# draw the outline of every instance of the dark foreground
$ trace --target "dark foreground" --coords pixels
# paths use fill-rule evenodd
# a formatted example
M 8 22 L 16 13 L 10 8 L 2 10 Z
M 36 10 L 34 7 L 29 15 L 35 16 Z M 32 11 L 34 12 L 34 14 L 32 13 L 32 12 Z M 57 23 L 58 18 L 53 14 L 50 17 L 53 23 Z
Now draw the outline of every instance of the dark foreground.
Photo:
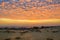
M 6 28 L 0 28 L 0 40 L 60 40 L 60 26 L 57 26 L 53 27 L 39 27 L 27 28 L 10 28 L 4 27 Z

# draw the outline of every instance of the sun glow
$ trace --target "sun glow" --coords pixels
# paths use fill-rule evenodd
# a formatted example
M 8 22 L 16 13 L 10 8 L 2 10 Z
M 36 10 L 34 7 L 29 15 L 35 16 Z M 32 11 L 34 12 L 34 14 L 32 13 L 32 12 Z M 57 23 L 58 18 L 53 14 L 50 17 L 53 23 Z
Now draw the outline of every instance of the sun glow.
M 44 19 L 40 20 L 22 20 L 12 19 L 0 18 L 0 22 L 11 23 L 24 23 L 22 22 L 26 23 L 24 22 L 36 23 L 50 23 L 48 22 L 53 23 L 60 23 L 60 19 L 46 19 L 42 20 Z

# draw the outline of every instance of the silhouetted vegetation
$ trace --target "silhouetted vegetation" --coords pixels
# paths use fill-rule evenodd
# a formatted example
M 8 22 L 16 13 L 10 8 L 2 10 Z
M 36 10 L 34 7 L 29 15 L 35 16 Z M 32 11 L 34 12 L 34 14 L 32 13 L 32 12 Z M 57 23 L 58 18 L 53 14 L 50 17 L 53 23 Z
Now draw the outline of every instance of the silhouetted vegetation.
M 51 31 L 54 33 L 59 32 L 57 31 Z
M 33 27 L 33 29 L 39 29 L 39 27 L 35 26 L 37 27 Z
M 21 37 L 17 37 L 14 39 L 19 40 L 21 39 Z
M 7 40 L 12 40 L 10 38 L 6 38 L 8 39 L 4 39 Z
M 51 28 L 56 27 L 54 28 L 59 27 L 60 27 L 60 26 L 33 26 L 33 28 L 21 27 L 18 28 L 14 27 L 8 28 L 10 27 L 0 27 L 0 30 L 25 30 L 36 29 L 42 29 Z
M 52 38 L 48 38 L 45 40 L 54 40 Z

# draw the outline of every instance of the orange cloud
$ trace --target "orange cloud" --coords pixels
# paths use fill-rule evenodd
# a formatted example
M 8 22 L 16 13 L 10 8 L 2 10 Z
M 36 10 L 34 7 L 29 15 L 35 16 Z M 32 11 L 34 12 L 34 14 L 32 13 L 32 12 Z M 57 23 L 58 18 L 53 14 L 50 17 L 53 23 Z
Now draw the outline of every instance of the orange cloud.
M 47 0 L 45 1 L 52 2 L 52 0 L 51 0 Z
M 21 8 L 14 9 L 10 10 L 4 10 L 0 12 L 2 12 L 2 16 L 0 13 L 0 18 L 4 18 L 17 19 L 21 19 L 19 20 L 24 19 L 32 20 L 43 19 L 60 19 L 60 8 L 58 4 L 54 5 L 52 5 L 39 7 L 36 9 L 36 7 L 34 7 L 30 9 L 29 9 L 26 11 Z M 51 9 L 51 7 L 52 7 L 52 8 Z M 4 15 L 5 15 L 5 16 L 4 17 Z

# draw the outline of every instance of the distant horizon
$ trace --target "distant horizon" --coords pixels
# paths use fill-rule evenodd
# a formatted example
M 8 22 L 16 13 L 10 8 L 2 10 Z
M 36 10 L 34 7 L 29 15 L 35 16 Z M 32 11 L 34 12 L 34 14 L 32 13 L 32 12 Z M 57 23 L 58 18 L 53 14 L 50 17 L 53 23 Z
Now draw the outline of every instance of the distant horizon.
M 26 26 L 30 27 L 35 26 L 53 26 L 60 25 L 60 19 L 51 19 L 39 20 L 16 20 L 12 19 L 0 18 L 0 26 L 21 26 L 26 27 Z

